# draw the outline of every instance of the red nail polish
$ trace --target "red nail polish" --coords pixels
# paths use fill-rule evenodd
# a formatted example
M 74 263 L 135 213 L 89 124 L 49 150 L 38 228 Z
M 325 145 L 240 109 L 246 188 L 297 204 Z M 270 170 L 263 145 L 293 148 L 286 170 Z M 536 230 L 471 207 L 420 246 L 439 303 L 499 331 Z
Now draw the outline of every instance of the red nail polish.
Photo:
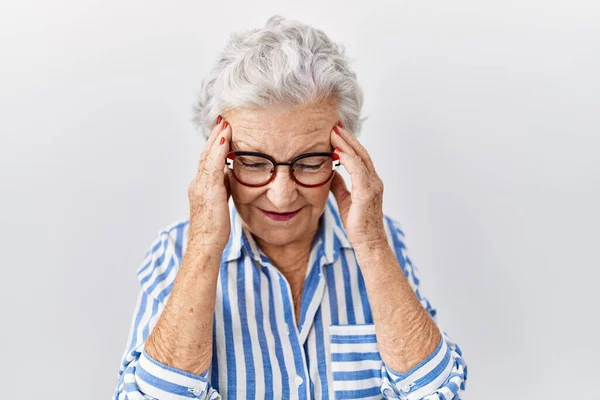
M 228 123 L 226 120 L 223 124 L 223 130 L 227 128 L 229 124 Z
M 220 141 L 220 145 L 223 145 L 225 142 L 225 138 L 223 137 L 221 137 Z
M 340 134 L 338 129 L 337 125 L 333 127 L 334 132 L 339 135 Z
M 338 124 L 337 125 L 342 128 L 343 128 L 343 124 L 340 122 L 342 121 L 338 122 Z
M 214 124 L 219 125 L 222 121 L 222 117 L 219 115 L 216 120 L 216 123 Z
M 342 150 L 340 147 L 336 146 L 335 149 L 339 152 L 340 152 L 341 154 Z

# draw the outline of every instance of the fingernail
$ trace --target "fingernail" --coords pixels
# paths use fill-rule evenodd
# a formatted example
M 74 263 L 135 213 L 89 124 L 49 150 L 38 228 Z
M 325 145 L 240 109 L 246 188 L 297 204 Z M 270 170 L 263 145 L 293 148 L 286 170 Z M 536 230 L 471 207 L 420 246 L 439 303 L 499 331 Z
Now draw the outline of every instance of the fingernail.
M 221 144 L 219 145 L 223 145 L 225 142 L 225 138 L 223 137 L 222 136 L 219 143 Z
M 223 124 L 223 130 L 227 128 L 229 124 L 228 123 L 226 120 Z
M 222 119 L 223 118 L 219 115 L 216 120 L 216 123 L 214 124 L 219 125 L 221 123 Z
M 338 129 L 337 125 L 333 127 L 334 132 L 339 135 L 340 134 Z
M 338 124 L 337 125 L 342 128 L 343 128 L 343 124 L 340 122 L 342 121 L 338 122 Z
M 343 152 L 341 148 L 337 146 L 335 148 L 338 152 L 342 153 L 340 152 Z

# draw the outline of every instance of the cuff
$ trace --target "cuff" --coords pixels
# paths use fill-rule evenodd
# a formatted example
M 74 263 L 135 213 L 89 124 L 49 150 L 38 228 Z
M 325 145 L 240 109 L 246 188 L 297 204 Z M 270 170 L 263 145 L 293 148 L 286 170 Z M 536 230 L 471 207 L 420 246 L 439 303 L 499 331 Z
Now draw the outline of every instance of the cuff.
M 405 373 L 401 373 L 394 370 L 385 365 L 385 369 L 392 384 L 402 397 L 409 400 L 420 399 L 434 392 L 444 384 L 451 374 L 454 362 L 451 350 L 442 335 L 439 343 L 435 350 L 423 361 Z
M 157 399 L 166 400 L 199 399 L 204 397 L 208 391 L 209 382 L 207 378 L 208 374 L 208 370 L 201 375 L 195 375 L 188 372 L 177 369 L 161 363 L 151 357 L 143 350 L 139 358 L 135 371 L 135 377 L 136 383 L 141 391 L 145 394 Z

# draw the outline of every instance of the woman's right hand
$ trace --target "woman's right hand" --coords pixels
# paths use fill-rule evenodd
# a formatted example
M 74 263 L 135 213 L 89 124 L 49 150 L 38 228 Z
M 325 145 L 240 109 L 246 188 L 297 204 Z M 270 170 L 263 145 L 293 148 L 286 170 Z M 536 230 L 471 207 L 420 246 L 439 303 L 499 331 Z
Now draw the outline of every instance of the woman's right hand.
M 225 161 L 229 148 L 231 136 L 231 126 L 219 116 L 215 125 L 206 143 L 200 158 L 197 172 L 188 189 L 188 193 L 190 209 L 190 219 L 188 244 L 212 252 L 218 252 L 219 256 L 228 242 L 230 231 L 230 217 L 228 203 L 230 193 L 228 177 L 226 172 Z

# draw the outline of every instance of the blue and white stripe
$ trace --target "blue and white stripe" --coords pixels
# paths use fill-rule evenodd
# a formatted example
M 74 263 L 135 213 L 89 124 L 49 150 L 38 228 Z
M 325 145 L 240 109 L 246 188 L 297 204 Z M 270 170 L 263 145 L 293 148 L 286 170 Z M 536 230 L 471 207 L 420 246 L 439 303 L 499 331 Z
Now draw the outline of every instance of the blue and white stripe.
M 230 206 L 232 226 L 230 238 L 223 254 L 217 286 L 215 311 L 213 359 L 211 367 L 201 375 L 195 375 L 162 364 L 145 353 L 143 346 L 168 300 L 187 242 L 188 220 L 176 223 L 159 232 L 137 273 L 141 287 L 120 369 L 114 400 L 151 399 L 347 399 L 458 399 L 465 388 L 467 369 L 460 349 L 444 331 L 437 349 L 424 361 L 405 374 L 392 370 L 383 363 L 377 348 L 374 324 L 362 274 L 341 222 L 334 198 L 330 197 L 312 248 L 301 302 L 300 325 L 296 326 L 293 302 L 289 285 L 283 276 L 258 247 L 252 237 L 244 228 L 232 202 Z M 390 245 L 394 250 L 403 271 L 421 303 L 435 321 L 436 311 L 420 292 L 417 269 L 411 263 L 404 244 L 404 236 L 397 223 L 386 217 L 385 225 Z

